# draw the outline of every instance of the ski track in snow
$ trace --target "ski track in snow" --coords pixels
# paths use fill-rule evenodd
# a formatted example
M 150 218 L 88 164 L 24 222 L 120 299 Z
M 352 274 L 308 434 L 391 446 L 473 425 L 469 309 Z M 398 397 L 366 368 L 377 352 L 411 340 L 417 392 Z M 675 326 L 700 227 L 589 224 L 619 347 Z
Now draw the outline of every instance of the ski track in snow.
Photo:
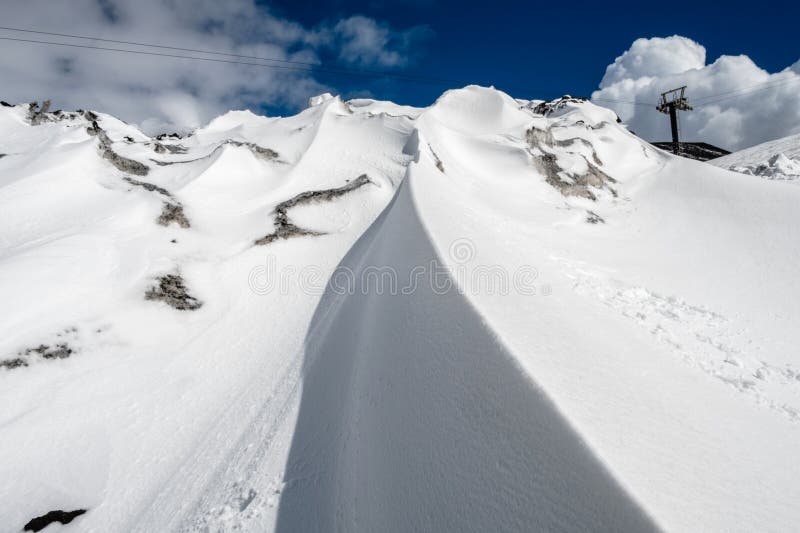
M 788 365 L 783 367 L 773 365 L 759 358 L 760 346 L 747 336 L 747 329 L 744 325 L 702 306 L 693 305 L 673 296 L 663 296 L 640 286 L 631 286 L 583 262 L 554 257 L 566 276 L 574 281 L 573 288 L 579 294 L 590 296 L 648 332 L 657 342 L 685 364 L 727 384 L 737 391 L 746 395 L 758 404 L 774 409 L 794 422 L 800 421 L 800 371 Z

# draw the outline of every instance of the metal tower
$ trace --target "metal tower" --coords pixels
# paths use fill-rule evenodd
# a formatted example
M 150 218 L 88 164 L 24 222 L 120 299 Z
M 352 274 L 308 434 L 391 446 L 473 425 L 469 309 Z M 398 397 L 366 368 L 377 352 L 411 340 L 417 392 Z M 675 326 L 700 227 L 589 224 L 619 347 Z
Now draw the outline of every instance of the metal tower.
M 677 155 L 680 147 L 679 138 L 679 132 L 677 110 L 689 111 L 693 109 L 689 104 L 685 97 L 686 86 L 677 88 L 667 91 L 661 94 L 661 100 L 657 108 L 658 112 L 669 114 L 670 118 L 673 147 L 673 153 Z

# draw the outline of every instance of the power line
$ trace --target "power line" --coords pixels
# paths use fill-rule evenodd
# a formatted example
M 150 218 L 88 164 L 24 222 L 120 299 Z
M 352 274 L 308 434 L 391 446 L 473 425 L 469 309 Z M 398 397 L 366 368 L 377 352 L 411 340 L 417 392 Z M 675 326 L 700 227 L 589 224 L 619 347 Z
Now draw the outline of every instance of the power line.
M 705 97 L 703 102 L 697 107 L 706 107 L 719 102 L 742 97 L 772 89 L 779 86 L 787 85 L 787 84 L 800 82 L 800 78 L 793 78 L 795 79 L 784 80 L 780 82 L 776 82 L 764 87 L 756 89 L 735 91 L 731 91 L 727 93 L 721 93 L 728 95 L 719 97 L 719 95 L 715 95 L 715 98 Z
M 217 56 L 219 57 L 201 57 L 190 55 L 92 45 L 0 36 L 1 40 L 113 52 L 228 64 L 258 67 L 278 70 L 304 72 L 346 76 L 354 75 L 441 86 L 463 85 L 467 83 L 461 80 L 414 75 L 364 69 L 355 69 L 333 68 L 310 62 L 248 55 L 148 43 L 136 41 L 129 41 L 53 32 L 48 32 L 19 28 L 0 26 L 0 30 L 5 30 L 78 39 L 91 40 L 118 44 Z M 700 107 L 741 95 L 768 89 L 799 80 L 786 80 L 781 82 L 768 82 L 737 90 L 695 99 L 701 102 Z M 588 98 L 593 102 L 611 103 L 652 107 L 656 104 L 608 98 Z M 507 86 L 511 89 L 529 92 L 529 88 L 514 86 Z
M 254 56 L 203 49 L 187 48 L 134 41 L 118 40 L 81 35 L 50 32 L 19 28 L 0 26 L 0 30 L 7 30 L 28 33 L 88 40 L 136 46 L 164 49 L 243 59 L 281 63 L 308 67 L 318 71 L 322 68 L 327 72 L 358 73 L 363 75 L 386 76 L 399 77 L 423 81 L 434 81 L 440 83 L 458 83 L 458 80 L 425 76 L 420 76 L 367 69 L 332 69 L 328 67 L 322 67 L 318 63 L 269 57 Z M 65 43 L 57 43 L 30 40 L 24 42 L 38 42 L 50 44 L 69 45 Z M 110 48 L 101 48 L 111 50 Z
M 309 72 L 346 76 L 355 75 L 443 86 L 463 85 L 468 84 L 462 80 L 421 76 L 362 69 L 347 69 L 326 67 L 315 63 L 266 57 L 254 56 L 190 48 L 186 48 L 133 41 L 128 41 L 69 34 L 0 26 L 0 30 L 6 30 L 79 39 L 92 40 L 120 44 L 219 56 L 213 58 L 188 55 L 83 44 L 0 36 L 1 40 L 104 51 L 200 61 L 259 67 L 278 70 Z M 610 99 L 597 99 L 597 101 L 649 106 L 651 104 Z M 528 92 L 530 88 L 508 87 L 512 89 Z M 265 64 L 260 61 L 268 62 L 281 64 Z M 241 59 L 247 59 L 253 61 L 242 61 Z M 239 59 L 224 59 L 226 57 Z
M 357 75 L 366 77 L 385 78 L 400 81 L 407 81 L 426 84 L 441 85 L 448 85 L 461 82 L 454 80 L 441 79 L 395 73 L 350 69 L 342 69 L 326 67 L 311 63 L 307 64 L 302 63 L 285 65 L 267 64 L 249 61 L 191 56 L 150 51 L 106 47 L 84 44 L 68 43 L 0 36 L 0 40 L 42 44 L 57 46 L 134 54 L 220 63 L 234 64 L 267 68 L 281 70 L 308 72 L 314 72 L 338 75 Z M 268 58 L 258 58 L 264 61 L 275 61 Z
M 799 81 L 796 78 L 792 79 L 777 81 L 770 81 L 764 82 L 730 91 L 720 93 L 695 99 L 695 101 L 704 101 L 718 97 L 737 93 L 750 92 L 756 92 L 762 90 L 771 89 L 771 88 L 789 83 Z M 764 87 L 759 89 L 758 88 L 764 86 Z

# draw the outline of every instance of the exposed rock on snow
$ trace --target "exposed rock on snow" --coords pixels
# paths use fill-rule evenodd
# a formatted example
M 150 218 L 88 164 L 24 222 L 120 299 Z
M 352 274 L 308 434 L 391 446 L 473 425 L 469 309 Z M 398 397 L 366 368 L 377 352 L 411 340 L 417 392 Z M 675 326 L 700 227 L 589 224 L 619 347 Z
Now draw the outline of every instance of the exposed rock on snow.
M 617 196 L 616 190 L 609 185 L 617 181 L 604 172 L 579 152 L 570 148 L 576 143 L 588 147 L 591 152 L 591 158 L 600 165 L 600 160 L 590 143 L 586 140 L 577 138 L 559 141 L 555 140 L 551 129 L 543 130 L 534 127 L 527 131 L 527 140 L 532 151 L 534 166 L 545 176 L 547 183 L 558 189 L 565 196 L 577 196 L 595 201 L 597 197 L 593 190 L 608 190 L 613 196 Z M 575 154 L 582 158 L 585 163 L 585 170 L 577 173 L 573 171 L 563 169 L 559 166 L 557 153 L 568 154 Z M 565 149 L 558 151 L 553 149 L 556 147 Z
M 774 180 L 794 180 L 800 178 L 800 157 L 791 159 L 782 153 L 778 153 L 771 157 L 765 162 L 747 166 L 732 166 L 729 170 L 746 174 L 758 176 Z
M 143 182 L 127 176 L 122 179 L 134 186 L 140 187 L 150 192 L 156 192 L 168 198 L 172 198 L 172 194 L 164 188 L 147 182 Z
M 539 114 L 547 116 L 556 111 L 564 109 L 569 104 L 580 104 L 586 102 L 588 99 L 581 97 L 573 97 L 569 95 L 566 95 L 550 101 L 544 101 L 537 104 L 532 108 L 533 112 Z
M 143 182 L 129 177 L 123 177 L 124 180 L 134 186 L 140 187 L 150 192 L 154 192 L 170 200 L 162 203 L 162 210 L 159 216 L 156 220 L 158 224 L 165 226 L 175 223 L 183 228 L 187 228 L 191 227 L 190 221 L 185 215 L 182 204 L 176 200 L 170 192 L 164 188 L 147 182 Z
M 58 110 L 51 112 L 49 111 L 51 104 L 50 100 L 45 100 L 40 106 L 38 102 L 29 103 L 27 118 L 29 122 L 32 126 L 37 126 L 44 123 L 51 122 L 58 122 L 64 120 L 74 120 L 79 117 L 79 113 L 71 112 L 65 112 Z M 13 107 L 9 105 L 7 107 Z
M 63 359 L 67 358 L 73 354 L 73 349 L 66 343 L 60 343 L 53 346 L 42 344 L 36 347 L 28 348 L 18 354 L 18 357 L 7 360 L 0 360 L 0 368 L 5 368 L 10 369 L 29 366 L 30 362 L 34 359 L 39 358 L 47 360 L 50 359 Z
M 257 156 L 266 160 L 273 160 L 278 158 L 279 154 L 273 150 L 259 146 L 257 144 L 249 142 L 244 142 L 232 140 L 228 140 L 223 143 L 238 147 L 245 147 L 249 149 Z
M 796 181 L 800 184 L 800 133 L 786 137 L 770 141 L 709 161 L 710 164 L 736 172 L 761 177 L 769 180 L 784 181 Z
M 29 531 L 38 532 L 46 528 L 53 523 L 59 523 L 63 525 L 69 524 L 76 518 L 86 513 L 88 511 L 84 509 L 77 509 L 79 510 L 67 511 L 59 510 L 51 511 L 42 516 L 37 517 L 29 521 L 24 527 L 24 531 Z
M 169 153 L 172 154 L 182 154 L 186 153 L 188 149 L 186 147 L 179 145 L 168 144 L 164 144 L 156 142 L 153 149 L 156 153 L 163 154 Z
M 435 165 L 438 170 L 443 173 L 445 172 L 443 163 L 442 162 L 437 155 L 431 146 L 428 143 L 428 147 L 435 162 Z
M 363 174 L 348 184 L 339 188 L 316 191 L 309 191 L 301 193 L 292 198 L 277 205 L 274 212 L 275 231 L 255 241 L 256 246 L 268 244 L 277 239 L 287 239 L 300 236 L 318 236 L 324 234 L 318 231 L 301 228 L 290 221 L 287 211 L 297 205 L 328 201 L 357 189 L 371 182 L 367 175 Z
M 101 153 L 103 158 L 107 160 L 118 169 L 125 172 L 140 176 L 146 176 L 149 171 L 149 167 L 137 161 L 123 157 L 116 153 L 112 148 L 113 143 L 103 128 L 101 128 L 95 118 L 87 129 L 87 133 L 98 138 Z M 87 119 L 95 115 L 89 111 L 86 112 Z
M 22 367 L 26 367 L 37 360 L 46 360 L 65 359 L 76 353 L 75 343 L 79 341 L 78 329 L 75 327 L 69 327 L 58 332 L 46 343 L 39 343 L 38 345 L 20 350 L 15 357 L 4 360 L 0 360 L 0 368 L 5 368 L 10 369 Z
M 172 223 L 176 223 L 183 228 L 189 228 L 191 225 L 183 210 L 183 206 L 180 203 L 164 202 L 162 206 L 162 211 L 157 220 L 158 224 L 165 226 L 167 226 Z
M 37 101 L 30 104 L 29 109 L 28 118 L 32 126 L 36 126 L 49 120 L 47 114 L 51 104 L 50 100 L 45 100 L 40 107 Z
M 181 135 L 175 132 L 169 134 L 165 133 L 159 134 L 154 138 L 158 141 L 162 141 L 168 139 L 181 139 L 182 137 Z
M 596 224 L 600 223 L 605 224 L 605 220 L 600 216 L 592 211 L 587 211 L 587 214 L 586 221 L 591 224 Z
M 144 297 L 148 300 L 162 301 L 174 308 L 180 310 L 195 310 L 200 308 L 204 303 L 190 295 L 182 277 L 178 274 L 168 274 L 157 278 L 158 284 L 147 290 Z

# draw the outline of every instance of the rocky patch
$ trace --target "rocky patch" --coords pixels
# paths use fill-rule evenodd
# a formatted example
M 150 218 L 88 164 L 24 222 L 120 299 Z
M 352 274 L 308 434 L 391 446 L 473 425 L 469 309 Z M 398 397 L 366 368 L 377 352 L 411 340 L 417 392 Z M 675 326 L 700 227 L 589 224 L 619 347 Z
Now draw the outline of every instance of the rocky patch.
M 157 285 L 150 287 L 145 294 L 145 299 L 150 300 L 161 301 L 178 310 L 195 310 L 200 308 L 204 303 L 189 294 L 182 277 L 178 274 L 168 274 L 157 278 Z
M 227 140 L 223 143 L 237 147 L 245 147 L 251 150 L 252 153 L 258 157 L 265 160 L 273 160 L 278 158 L 279 154 L 275 151 L 271 149 L 262 147 L 253 143 L 231 140 Z
M 24 531 L 29 531 L 38 532 L 44 529 L 50 525 L 57 522 L 63 525 L 69 524 L 76 518 L 86 513 L 88 511 L 84 509 L 77 509 L 79 510 L 67 511 L 59 510 L 51 511 L 43 515 L 30 520 L 24 527 Z
M 613 196 L 617 196 L 616 190 L 609 185 L 617 181 L 599 168 L 602 163 L 590 143 L 584 139 L 576 138 L 565 140 L 556 140 L 550 129 L 542 130 L 534 127 L 528 130 L 526 136 L 535 167 L 545 178 L 546 182 L 557 189 L 565 196 L 576 196 L 595 201 L 597 197 L 593 189 L 600 190 L 607 189 Z M 563 170 L 558 164 L 556 154 L 560 150 L 565 153 L 579 156 L 583 158 L 587 166 L 587 171 L 582 174 L 569 173 Z M 592 148 L 591 156 L 594 163 L 576 149 L 576 145 Z
M 56 334 L 53 342 L 47 344 L 41 343 L 37 346 L 29 347 L 18 352 L 15 357 L 3 360 L 0 360 L 0 368 L 4 368 L 9 370 L 24 367 L 28 367 L 33 362 L 37 360 L 48 360 L 65 359 L 76 353 L 76 349 L 69 343 L 78 340 L 78 330 L 74 327 L 70 327 Z
M 445 172 L 444 167 L 442 162 L 431 146 L 432 145 L 428 144 L 428 147 L 432 156 L 434 159 L 435 165 L 438 170 L 443 173 Z
M 172 197 L 171 193 L 167 190 L 151 183 L 145 182 L 140 181 L 129 177 L 124 177 L 123 180 L 129 183 L 134 186 L 140 187 L 150 192 L 155 192 L 169 198 L 173 198 Z
M 183 228 L 187 228 L 191 227 L 190 221 L 185 214 L 183 206 L 169 191 L 164 188 L 148 182 L 144 182 L 130 177 L 123 177 L 124 180 L 134 186 L 142 188 L 149 192 L 153 192 L 162 196 L 167 199 L 162 204 L 162 210 L 156 221 L 159 225 L 168 226 L 174 222 Z
M 183 228 L 187 228 L 191 227 L 190 221 L 186 216 L 184 212 L 183 207 L 180 203 L 164 202 L 162 205 L 162 209 L 161 213 L 157 219 L 157 223 L 164 226 L 168 226 L 174 222 Z
M 187 152 L 188 148 L 180 145 L 174 144 L 164 144 L 157 142 L 153 144 L 153 149 L 156 153 L 163 154 L 183 154 Z
M 343 187 L 318 191 L 309 191 L 301 193 L 290 199 L 277 205 L 274 212 L 275 231 L 255 241 L 256 246 L 268 244 L 278 239 L 287 239 L 300 236 L 316 236 L 324 234 L 316 231 L 298 227 L 289 219 L 287 211 L 297 205 L 328 201 L 353 191 L 371 182 L 366 174 L 363 174 Z
M 539 114 L 546 116 L 565 107 L 570 103 L 582 103 L 587 101 L 587 99 L 582 97 L 573 97 L 569 95 L 565 95 L 561 97 L 550 101 L 541 102 L 532 108 L 533 112 Z
M 79 117 L 79 113 L 71 112 L 65 112 L 58 110 L 51 112 L 49 111 L 51 104 L 50 100 L 44 100 L 41 105 L 37 102 L 33 102 L 28 105 L 28 112 L 27 119 L 32 126 L 37 126 L 49 122 L 58 122 L 64 120 L 73 120 Z
M 600 216 L 594 212 L 590 210 L 587 213 L 586 222 L 590 223 L 591 224 L 596 224 L 600 223 L 605 224 L 605 220 Z
M 112 148 L 113 142 L 108 136 L 104 129 L 100 127 L 97 121 L 97 115 L 87 110 L 83 115 L 86 119 L 91 121 L 91 125 L 86 130 L 89 135 L 97 137 L 99 142 L 102 157 L 108 161 L 121 171 L 140 176 L 146 176 L 149 172 L 149 167 L 140 162 L 118 155 Z

